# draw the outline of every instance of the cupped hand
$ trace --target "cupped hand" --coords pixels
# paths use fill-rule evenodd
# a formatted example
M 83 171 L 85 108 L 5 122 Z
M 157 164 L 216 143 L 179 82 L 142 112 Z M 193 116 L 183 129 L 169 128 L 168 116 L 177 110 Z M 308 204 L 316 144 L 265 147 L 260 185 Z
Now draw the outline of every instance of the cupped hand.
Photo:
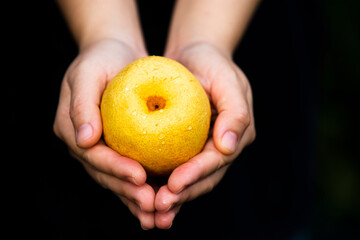
M 62 83 L 58 107 L 54 124 L 54 131 L 56 135 L 66 143 L 72 156 L 79 160 L 92 178 L 102 186 L 109 189 L 116 194 L 135 216 L 139 218 L 141 225 L 145 228 L 154 228 L 154 205 L 155 193 L 152 187 L 146 183 L 146 174 L 144 169 L 138 162 L 120 155 L 105 145 L 101 139 L 102 131 L 101 117 L 99 108 L 102 94 L 107 84 L 124 66 L 140 57 L 146 56 L 145 52 L 135 50 L 129 46 L 122 42 L 114 39 L 105 39 L 92 44 L 81 50 L 79 54 L 67 70 Z
M 229 166 L 247 145 L 254 141 L 255 137 L 255 129 L 253 112 L 252 93 L 248 79 L 237 65 L 231 60 L 231 55 L 223 52 L 210 44 L 201 43 L 197 43 L 184 48 L 176 54 L 170 52 L 165 54 L 166 57 L 172 58 L 178 61 L 188 68 L 198 79 L 204 88 L 213 106 L 212 113 L 212 119 L 215 121 L 208 140 L 205 145 L 203 151 L 184 164 L 175 169 L 170 176 L 166 185 L 162 186 L 157 193 L 155 199 L 155 225 L 160 228 L 169 228 L 173 221 L 182 204 L 210 191 L 217 185 L 224 175 Z

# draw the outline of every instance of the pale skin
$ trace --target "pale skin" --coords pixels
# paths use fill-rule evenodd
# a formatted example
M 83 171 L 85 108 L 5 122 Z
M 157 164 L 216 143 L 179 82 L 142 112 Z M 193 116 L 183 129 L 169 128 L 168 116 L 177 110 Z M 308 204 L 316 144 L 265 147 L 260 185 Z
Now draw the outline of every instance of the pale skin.
M 132 61 L 147 54 L 134 0 L 57 0 L 79 47 L 79 54 L 67 70 L 62 83 L 58 107 L 54 125 L 55 134 L 66 143 L 72 156 L 79 160 L 92 178 L 102 186 L 113 191 L 138 219 L 143 229 L 159 228 L 164 229 L 170 228 L 176 215 L 180 209 L 181 205 L 210 191 L 218 184 L 231 164 L 244 148 L 254 140 L 255 134 L 251 87 L 244 73 L 232 60 L 233 51 L 240 40 L 258 4 L 258 0 L 178 0 L 173 15 L 164 56 L 177 60 L 188 68 L 198 78 L 213 104 L 214 128 L 202 152 L 174 170 L 164 185 L 150 183 L 145 171 L 138 162 L 120 155 L 105 145 L 101 139 L 102 131 L 101 119 L 99 107 L 102 94 L 108 82 L 126 65 Z

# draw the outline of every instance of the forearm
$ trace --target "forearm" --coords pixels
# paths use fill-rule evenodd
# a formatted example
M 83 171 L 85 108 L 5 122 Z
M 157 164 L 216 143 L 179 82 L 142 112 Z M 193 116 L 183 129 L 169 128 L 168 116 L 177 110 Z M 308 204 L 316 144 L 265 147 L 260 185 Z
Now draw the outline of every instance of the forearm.
M 181 48 L 191 45 L 195 43 L 204 42 L 209 43 L 230 54 L 232 53 L 242 36 L 260 0 L 178 0 L 175 7 L 167 44 L 167 52 L 176 52 L 181 50 Z
M 135 0 L 58 0 L 59 5 L 63 13 L 73 35 L 80 48 L 83 48 L 93 43 L 103 39 L 114 39 L 122 41 L 134 48 L 144 50 L 144 43 L 138 16 Z

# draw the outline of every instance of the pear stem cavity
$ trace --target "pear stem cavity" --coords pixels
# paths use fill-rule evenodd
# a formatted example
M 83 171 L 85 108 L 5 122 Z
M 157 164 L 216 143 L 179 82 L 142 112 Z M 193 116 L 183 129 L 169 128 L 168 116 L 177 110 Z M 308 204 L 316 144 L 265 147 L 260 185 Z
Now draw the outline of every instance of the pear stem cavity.
M 150 96 L 146 99 L 146 103 L 149 111 L 152 112 L 159 110 L 164 109 L 166 105 L 166 101 L 163 97 L 154 95 L 155 96 Z

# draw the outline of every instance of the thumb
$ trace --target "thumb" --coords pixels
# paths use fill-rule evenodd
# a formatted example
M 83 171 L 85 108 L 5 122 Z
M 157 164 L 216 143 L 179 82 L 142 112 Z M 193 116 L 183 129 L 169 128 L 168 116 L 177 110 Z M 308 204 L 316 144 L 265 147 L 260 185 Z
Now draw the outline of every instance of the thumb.
M 228 155 L 232 154 L 237 151 L 240 141 L 245 131 L 250 124 L 250 113 L 249 108 L 244 91 L 240 88 L 239 84 L 233 84 L 237 87 L 224 84 L 226 82 L 222 82 L 221 86 L 217 87 L 216 93 L 212 97 L 213 102 L 218 112 L 218 115 L 215 121 L 213 134 L 215 145 L 218 150 L 224 154 Z
M 69 77 L 69 82 L 71 90 L 70 115 L 75 131 L 76 142 L 79 147 L 86 148 L 90 147 L 96 144 L 99 140 L 101 136 L 102 132 L 102 127 L 100 111 L 99 107 L 102 93 L 104 89 L 105 84 L 94 77 L 94 75 L 87 73 L 77 75 L 76 78 Z

